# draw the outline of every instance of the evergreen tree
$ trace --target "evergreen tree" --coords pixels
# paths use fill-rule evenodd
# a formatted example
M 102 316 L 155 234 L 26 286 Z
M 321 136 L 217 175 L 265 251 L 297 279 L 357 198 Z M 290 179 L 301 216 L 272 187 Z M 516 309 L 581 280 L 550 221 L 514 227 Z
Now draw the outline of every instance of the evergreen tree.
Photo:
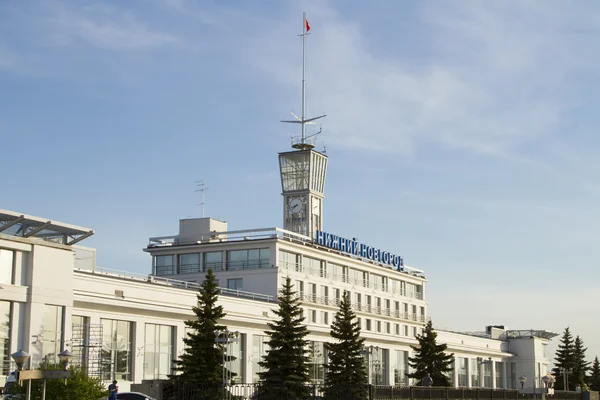
M 222 306 L 217 306 L 219 290 L 213 270 L 209 268 L 197 296 L 198 304 L 191 309 L 197 315 L 197 319 L 185 321 L 185 325 L 192 330 L 183 340 L 186 346 L 183 353 L 175 363 L 174 371 L 179 373 L 170 377 L 179 382 L 195 383 L 213 385 L 222 385 L 223 367 L 223 344 L 216 344 L 216 332 L 225 330 L 225 326 L 219 325 L 217 321 L 225 316 Z
M 273 311 L 279 318 L 275 321 L 266 325 L 271 329 L 265 332 L 269 337 L 267 353 L 259 364 L 265 371 L 259 372 L 260 382 L 257 398 L 261 400 L 268 399 L 303 399 L 309 396 L 309 387 L 305 385 L 309 381 L 307 347 L 308 343 L 305 339 L 309 329 L 303 323 L 305 319 L 302 314 L 301 304 L 294 291 L 289 277 L 287 277 L 278 298 L 278 309 Z
M 413 373 L 407 375 L 408 377 L 417 379 L 420 383 L 428 372 L 433 381 L 433 386 L 443 386 L 445 387 L 452 386 L 448 373 L 452 370 L 453 359 L 454 353 L 446 354 L 447 344 L 437 344 L 437 335 L 432 326 L 432 322 L 429 321 L 421 335 L 417 335 L 418 346 L 411 346 L 414 352 L 414 357 L 409 357 L 409 366 L 414 369 Z
M 578 336 L 576 336 L 573 347 L 574 363 L 572 377 L 572 381 L 574 385 L 580 384 L 582 388 L 586 380 L 586 375 L 589 368 L 590 362 L 585 361 L 585 352 L 588 350 L 584 346 L 583 340 Z M 571 386 L 571 380 L 570 378 L 569 386 Z
M 329 363 L 325 380 L 325 399 L 346 399 L 351 400 L 366 399 L 367 395 L 366 385 L 368 384 L 368 377 L 365 369 L 364 358 L 361 353 L 363 348 L 364 339 L 360 337 L 360 325 L 351 307 L 351 303 L 348 292 L 344 292 L 339 309 L 331 326 L 330 334 L 337 342 L 325 344 L 328 354 Z
M 589 379 L 590 389 L 594 391 L 600 391 L 600 363 L 597 356 L 596 356 L 592 364 L 591 369 L 591 373 L 589 377 Z
M 553 370 L 556 380 L 554 387 L 558 390 L 568 390 L 570 389 L 565 387 L 564 377 L 561 369 L 571 370 L 575 367 L 574 350 L 574 345 L 572 335 L 568 326 L 564 331 L 557 349 L 555 359 L 555 367 Z M 568 379 L 569 383 L 569 387 L 573 388 L 576 386 L 572 384 L 573 379 Z

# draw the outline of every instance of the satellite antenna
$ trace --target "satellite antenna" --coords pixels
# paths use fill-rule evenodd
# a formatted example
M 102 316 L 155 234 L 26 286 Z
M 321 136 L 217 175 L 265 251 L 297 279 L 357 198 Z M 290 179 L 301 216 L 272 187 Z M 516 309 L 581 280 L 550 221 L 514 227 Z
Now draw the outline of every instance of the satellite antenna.
M 205 204 L 204 200 L 204 196 L 205 192 L 208 188 L 205 187 L 204 180 L 200 180 L 195 182 L 198 189 L 195 190 L 195 192 L 201 192 L 201 203 L 196 205 L 201 205 L 202 214 L 202 218 L 204 218 L 205 217 L 204 212 L 204 204 Z
M 293 120 L 283 120 L 280 122 L 289 123 L 301 124 L 301 137 L 300 142 L 294 143 L 292 139 L 292 147 L 297 149 L 304 150 L 314 148 L 314 144 L 307 141 L 307 140 L 321 133 L 321 130 L 313 135 L 306 136 L 305 125 L 310 124 L 314 124 L 315 121 L 326 116 L 325 114 L 316 117 L 306 118 L 305 111 L 305 72 L 306 66 L 305 62 L 306 44 L 306 38 L 309 34 L 310 26 L 306 17 L 306 13 L 303 13 L 303 32 L 300 36 L 302 37 L 302 78 L 301 101 L 301 117 L 298 116 L 292 112 Z

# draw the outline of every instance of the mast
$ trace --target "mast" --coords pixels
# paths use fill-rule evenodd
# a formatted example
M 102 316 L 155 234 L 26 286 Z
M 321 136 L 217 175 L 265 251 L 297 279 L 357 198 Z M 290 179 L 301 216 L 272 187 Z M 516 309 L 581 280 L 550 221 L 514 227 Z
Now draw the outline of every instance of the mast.
M 316 117 L 306 118 L 306 91 L 305 87 L 306 79 L 305 81 L 306 61 L 305 57 L 306 55 L 306 39 L 309 34 L 310 26 L 306 18 L 306 12 L 303 13 L 302 32 L 301 36 L 302 38 L 302 72 L 301 95 L 301 116 L 299 117 L 292 112 L 292 116 L 296 119 L 292 120 L 283 120 L 280 122 L 301 124 L 301 136 L 299 142 L 293 143 L 291 147 L 302 150 L 314 148 L 314 145 L 306 140 L 312 137 L 318 135 L 320 131 L 311 135 L 307 136 L 306 133 L 305 125 L 315 123 L 313 122 L 326 116 L 325 114 Z

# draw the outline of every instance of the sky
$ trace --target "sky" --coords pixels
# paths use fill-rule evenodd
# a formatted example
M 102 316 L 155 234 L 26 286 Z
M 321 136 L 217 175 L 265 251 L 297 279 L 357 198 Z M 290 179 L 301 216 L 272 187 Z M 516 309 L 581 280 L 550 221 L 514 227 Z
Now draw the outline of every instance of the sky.
M 372 1 L 232 1 L 153 0 L 107 1 L 5 0 L 0 2 L 0 147 L 3 163 L 1 208 L 91 228 L 97 233 L 80 244 L 96 248 L 99 267 L 150 274 L 151 258 L 142 251 L 151 236 L 176 235 L 180 218 L 202 216 L 196 181 L 205 180 L 205 215 L 227 221 L 231 230 L 282 226 L 282 202 L 277 153 L 290 150 L 290 136 L 299 135 L 298 126 L 278 122 L 300 112 L 302 12 L 306 12 L 311 27 L 306 56 L 307 116 L 326 113 L 317 147 L 329 155 L 323 230 L 402 255 L 408 265 L 424 270 L 428 278 L 426 297 L 435 327 L 476 332 L 493 323 L 512 329 L 546 329 L 560 334 L 567 326 L 584 340 L 590 360 L 600 352 L 596 318 L 600 315 L 599 273 L 600 170 L 598 126 L 600 4 L 593 1 Z

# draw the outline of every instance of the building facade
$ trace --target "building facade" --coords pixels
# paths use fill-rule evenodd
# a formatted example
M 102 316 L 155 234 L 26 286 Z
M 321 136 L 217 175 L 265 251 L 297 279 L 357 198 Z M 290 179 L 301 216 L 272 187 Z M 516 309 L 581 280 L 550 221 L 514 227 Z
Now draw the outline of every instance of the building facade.
M 258 363 L 267 349 L 266 323 L 274 318 L 277 291 L 287 276 L 291 278 L 302 301 L 308 329 L 311 382 L 322 382 L 325 373 L 326 355 L 323 344 L 330 341 L 329 328 L 344 290 L 349 292 L 366 341 L 365 356 L 371 384 L 408 385 L 408 358 L 427 319 L 426 280 L 423 272 L 404 266 L 402 270 L 317 243 L 300 234 L 276 228 L 228 232 L 225 223 L 205 218 L 181 220 L 179 235 L 151 239 L 146 250 L 152 258 L 152 274 L 140 275 L 98 268 L 95 264 L 95 251 L 75 244 L 75 240 L 94 234 L 92 230 L 0 209 L 0 329 L 3 363 L 2 380 L 15 368 L 9 354 L 21 349 L 32 354 L 31 367 L 37 367 L 45 358 L 53 362 L 60 351 L 70 349 L 75 355 L 74 362 L 106 381 L 118 379 L 122 390 L 143 380 L 165 379 L 171 371 L 172 361 L 184 348 L 185 320 L 192 318 L 198 288 L 208 267 L 214 270 L 222 290 L 219 300 L 227 314 L 222 323 L 238 338 L 226 350 L 236 358 L 229 366 L 236 373 L 235 382 L 255 382 L 260 368 Z M 438 339 L 448 344 L 456 359 L 452 379 L 456 386 L 515 388 L 521 375 L 529 376 L 525 387 L 541 386 L 541 378 L 548 369 L 546 346 L 552 334 L 542 331 L 511 331 L 490 327 L 486 332 L 469 334 L 438 330 Z

